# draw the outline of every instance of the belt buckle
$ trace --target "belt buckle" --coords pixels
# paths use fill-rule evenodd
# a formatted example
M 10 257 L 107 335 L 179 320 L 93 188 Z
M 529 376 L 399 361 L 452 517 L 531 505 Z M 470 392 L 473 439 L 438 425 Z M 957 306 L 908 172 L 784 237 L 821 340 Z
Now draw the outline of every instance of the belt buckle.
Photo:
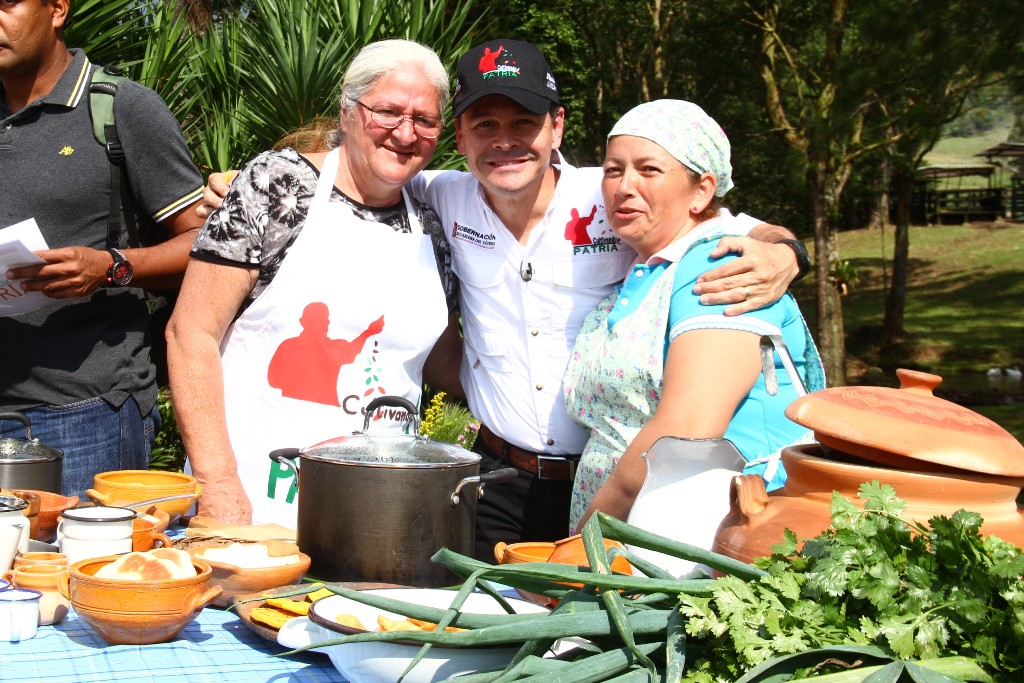
M 536 456 L 537 468 L 537 477 L 540 479 L 548 479 L 543 472 L 544 462 L 549 461 L 552 463 L 560 462 L 566 464 L 568 469 L 568 480 L 571 481 L 575 479 L 576 464 L 576 460 L 559 456 L 550 456 L 539 454 Z

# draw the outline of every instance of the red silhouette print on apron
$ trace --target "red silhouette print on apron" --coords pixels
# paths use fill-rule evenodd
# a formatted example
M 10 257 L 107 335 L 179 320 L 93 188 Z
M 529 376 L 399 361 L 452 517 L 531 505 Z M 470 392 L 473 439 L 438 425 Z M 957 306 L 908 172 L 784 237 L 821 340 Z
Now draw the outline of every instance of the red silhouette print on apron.
M 285 397 L 335 406 L 340 406 L 337 390 L 337 382 L 341 367 L 354 363 L 369 337 L 382 332 L 384 327 L 384 316 L 379 317 L 352 341 L 328 338 L 328 329 L 330 322 L 328 305 L 321 302 L 312 302 L 305 307 L 300 319 L 302 330 L 299 335 L 282 341 L 275 352 L 269 365 L 267 377 L 269 385 L 279 389 Z

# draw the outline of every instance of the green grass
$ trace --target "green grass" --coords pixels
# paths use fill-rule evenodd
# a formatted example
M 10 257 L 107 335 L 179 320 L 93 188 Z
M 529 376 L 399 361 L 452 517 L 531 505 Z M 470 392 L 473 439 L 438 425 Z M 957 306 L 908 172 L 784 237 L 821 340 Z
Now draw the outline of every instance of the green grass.
M 879 342 L 884 312 L 885 282 L 891 275 L 892 230 L 859 230 L 840 233 L 840 255 L 859 270 L 860 282 L 843 300 L 850 382 L 894 385 L 897 366 L 917 369 L 984 387 L 986 370 L 1024 365 L 1024 225 L 1006 223 L 911 227 L 909 282 L 905 322 L 908 340 L 896 347 L 883 348 Z M 1012 405 L 980 407 L 972 404 L 971 408 L 989 416 L 1024 442 L 1024 402 Z M 804 313 L 813 318 L 813 282 L 802 283 L 796 292 Z M 972 395 L 972 401 L 1003 400 L 999 395 L 987 399 L 983 390 Z M 1024 394 L 1024 386 L 1017 393 Z

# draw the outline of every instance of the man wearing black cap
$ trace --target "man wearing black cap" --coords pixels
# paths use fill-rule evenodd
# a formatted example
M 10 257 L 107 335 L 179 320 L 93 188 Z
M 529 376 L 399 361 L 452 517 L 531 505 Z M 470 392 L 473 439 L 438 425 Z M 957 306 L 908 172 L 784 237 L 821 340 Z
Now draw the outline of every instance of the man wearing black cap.
M 465 154 L 471 174 L 453 171 L 421 174 L 410 186 L 439 213 L 452 247 L 453 268 L 460 278 L 464 349 L 459 378 L 471 409 L 484 425 L 473 449 L 482 455 L 482 472 L 514 465 L 521 475 L 511 483 L 489 485 L 478 507 L 476 557 L 490 559 L 496 542 L 556 540 L 567 536 L 569 502 L 576 463 L 588 433 L 567 416 L 562 391 L 562 375 L 582 320 L 624 277 L 637 256 L 609 228 L 600 191 L 602 168 L 574 168 L 558 154 L 565 122 L 554 75 L 537 46 L 517 40 L 496 39 L 470 49 L 458 62 L 453 114 L 459 151 Z M 784 246 L 754 246 L 750 239 L 726 238 L 734 249 L 757 254 L 736 260 L 728 286 L 721 282 L 706 291 L 720 292 L 712 302 L 736 303 L 736 313 L 756 308 L 779 297 L 798 271 L 792 251 Z M 756 237 L 769 241 L 793 237 L 790 232 L 738 215 L 730 225 L 738 236 L 753 230 Z

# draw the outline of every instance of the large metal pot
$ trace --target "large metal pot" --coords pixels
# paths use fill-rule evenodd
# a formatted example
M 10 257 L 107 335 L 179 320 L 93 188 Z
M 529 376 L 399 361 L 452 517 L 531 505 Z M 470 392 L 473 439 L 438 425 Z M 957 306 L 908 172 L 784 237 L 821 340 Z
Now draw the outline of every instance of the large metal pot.
M 19 411 L 0 412 L 0 420 L 14 420 L 22 423 L 25 428 L 25 438 L 0 437 L 0 488 L 9 489 L 24 489 L 60 493 L 63 451 L 43 445 L 31 436 L 31 424 L 29 418 Z
M 272 460 L 297 470 L 298 492 L 297 544 L 311 559 L 310 576 L 327 581 L 371 581 L 432 588 L 453 583 L 457 577 L 429 559 L 442 546 L 463 554 L 473 552 L 477 498 L 483 494 L 483 483 L 512 480 L 518 474 L 513 467 L 479 475 L 480 456 L 457 446 L 407 434 L 368 435 L 370 418 L 379 406 L 402 407 L 412 415 L 413 432 L 417 424 L 415 407 L 404 398 L 385 396 L 368 403 L 362 432 L 325 441 L 303 449 L 279 449 L 269 454 Z

